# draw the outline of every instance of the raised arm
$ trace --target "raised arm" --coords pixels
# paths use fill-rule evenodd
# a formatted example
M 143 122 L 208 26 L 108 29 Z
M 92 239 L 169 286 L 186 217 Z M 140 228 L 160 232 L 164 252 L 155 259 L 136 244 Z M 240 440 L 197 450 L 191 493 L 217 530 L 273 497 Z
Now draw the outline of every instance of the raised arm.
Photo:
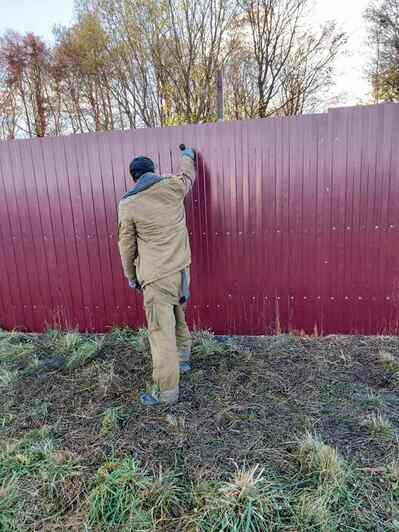
M 180 170 L 174 177 L 177 181 L 182 190 L 183 194 L 186 195 L 191 189 L 194 184 L 196 176 L 195 164 L 195 160 L 196 156 L 195 151 L 191 148 L 184 148 L 185 149 L 181 149 L 181 153 L 182 157 Z

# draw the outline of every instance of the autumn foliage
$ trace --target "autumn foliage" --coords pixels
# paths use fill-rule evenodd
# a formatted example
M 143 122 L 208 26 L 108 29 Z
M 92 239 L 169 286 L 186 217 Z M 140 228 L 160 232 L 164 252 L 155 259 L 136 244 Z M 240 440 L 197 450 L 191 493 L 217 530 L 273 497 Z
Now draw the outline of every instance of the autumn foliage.
M 308 23 L 311 0 L 200 0 L 193 2 L 177 0 L 81 0 L 77 4 L 74 24 L 69 27 L 55 29 L 55 44 L 50 46 L 36 35 L 7 32 L 0 39 L 0 138 L 30 137 L 83 132 L 204 122 L 216 120 L 215 76 L 219 69 L 224 69 L 226 119 L 236 119 L 293 115 L 316 109 L 327 97 L 335 60 L 346 40 L 333 23 L 326 24 L 317 31 L 311 30 Z

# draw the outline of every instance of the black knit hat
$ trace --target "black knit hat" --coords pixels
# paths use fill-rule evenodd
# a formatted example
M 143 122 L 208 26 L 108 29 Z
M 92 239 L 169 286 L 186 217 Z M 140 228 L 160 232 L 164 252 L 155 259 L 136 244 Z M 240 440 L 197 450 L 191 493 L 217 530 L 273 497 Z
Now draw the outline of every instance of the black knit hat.
M 144 174 L 148 172 L 154 172 L 155 166 L 153 162 L 150 158 L 144 156 L 140 156 L 133 159 L 129 166 L 129 169 L 131 177 L 136 180 L 140 178 Z

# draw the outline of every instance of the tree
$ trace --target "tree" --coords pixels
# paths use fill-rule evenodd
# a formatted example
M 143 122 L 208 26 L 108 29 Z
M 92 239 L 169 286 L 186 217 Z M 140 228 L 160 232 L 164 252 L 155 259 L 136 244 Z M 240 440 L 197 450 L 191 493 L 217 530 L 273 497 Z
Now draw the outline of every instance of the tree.
M 163 34 L 164 14 L 163 4 L 152 0 L 141 1 L 137 0 L 83 0 L 79 9 L 83 12 L 96 13 L 109 39 L 107 50 L 113 69 L 113 78 L 112 91 L 114 97 L 127 120 L 130 127 L 144 126 L 149 127 L 163 125 L 162 114 L 162 96 L 160 92 L 160 86 L 162 82 L 162 74 L 157 69 L 154 56 L 156 49 Z
M 369 43 L 374 52 L 372 59 L 368 68 L 368 72 L 377 101 L 381 100 L 388 101 L 399 101 L 399 0 L 383 0 L 381 1 L 372 1 L 365 13 L 365 19 L 368 24 Z
M 50 57 L 48 49 L 42 40 L 31 33 L 22 36 L 14 32 L 7 32 L 2 39 L 0 45 L 0 63 L 2 72 L 3 83 L 1 103 L 4 115 L 3 124 L 7 124 L 10 136 L 15 136 L 17 130 L 31 137 L 35 136 L 42 137 L 48 132 L 49 124 L 49 94 L 48 90 Z M 18 114 L 19 120 L 15 121 Z
M 54 78 L 57 82 L 56 92 L 62 94 L 64 104 L 63 109 L 69 118 L 73 131 L 78 132 L 114 129 L 115 125 L 115 107 L 111 93 L 110 86 L 112 78 L 112 67 L 107 49 L 109 39 L 96 15 L 89 13 L 84 13 L 79 17 L 78 22 L 68 29 L 58 29 L 57 36 L 57 45 L 55 49 L 55 61 L 53 70 Z
M 215 79 L 218 69 L 228 61 L 229 51 L 227 45 L 229 32 L 237 10 L 236 5 L 228 0 L 198 0 L 194 2 L 175 0 L 168 0 L 166 34 L 164 59 L 159 61 L 159 65 L 165 72 L 167 81 L 172 89 L 176 112 L 184 122 L 195 123 L 201 121 L 210 121 L 216 119 L 216 108 Z M 165 61 L 168 56 L 169 60 Z
M 19 111 L 15 94 L 11 89 L 8 82 L 8 74 L 6 64 L 2 61 L 0 61 L 0 138 L 7 139 L 14 139 L 16 135 L 18 117 L 17 115 Z
M 326 24 L 318 35 L 306 28 L 309 0 L 240 0 L 241 14 L 238 24 L 241 28 L 242 44 L 240 55 L 247 56 L 252 65 L 245 68 L 253 73 L 247 79 L 248 93 L 244 98 L 250 101 L 251 117 L 265 117 L 282 114 L 297 114 L 306 110 L 313 110 L 315 95 L 327 85 L 331 79 L 333 63 L 346 41 L 345 35 L 338 31 L 335 24 Z M 256 93 L 256 108 L 253 101 Z
M 319 32 L 309 29 L 308 14 L 311 0 L 158 0 L 76 0 L 76 16 L 74 24 L 56 30 L 56 44 L 50 49 L 35 35 L 4 34 L 0 44 L 0 130 L 3 137 L 44 135 L 205 122 L 217 120 L 215 75 L 219 69 L 224 68 L 226 118 L 240 119 L 299 114 L 316 109 L 325 98 L 331 81 L 334 62 L 345 41 L 345 37 L 333 23 L 324 25 Z
M 338 31 L 335 23 L 328 23 L 323 26 L 318 34 L 311 32 L 303 32 L 293 47 L 286 62 L 281 71 L 281 86 L 278 99 L 280 107 L 276 108 L 275 113 L 288 116 L 301 114 L 305 112 L 315 112 L 328 98 L 328 93 L 333 77 L 333 67 L 335 60 L 346 41 L 346 36 Z
M 113 93 L 122 107 L 133 106 L 139 118 L 139 123 L 148 126 L 165 125 L 213 120 L 216 116 L 214 102 L 215 92 L 214 79 L 217 71 L 226 59 L 225 46 L 226 37 L 236 10 L 236 3 L 231 0 L 199 0 L 192 2 L 184 0 L 80 0 L 80 12 L 96 13 L 110 39 L 108 51 L 111 57 L 117 84 Z

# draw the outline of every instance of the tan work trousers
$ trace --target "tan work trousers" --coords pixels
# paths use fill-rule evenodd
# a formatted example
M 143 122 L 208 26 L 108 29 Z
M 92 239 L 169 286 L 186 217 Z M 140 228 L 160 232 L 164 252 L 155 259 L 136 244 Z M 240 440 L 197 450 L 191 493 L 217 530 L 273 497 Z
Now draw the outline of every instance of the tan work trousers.
M 191 336 L 185 318 L 185 305 L 179 305 L 182 280 L 181 272 L 179 272 L 144 287 L 144 304 L 148 327 L 153 365 L 153 381 L 159 392 L 159 398 L 161 402 L 174 402 L 178 400 L 180 372 L 178 362 L 189 360 L 191 348 Z

